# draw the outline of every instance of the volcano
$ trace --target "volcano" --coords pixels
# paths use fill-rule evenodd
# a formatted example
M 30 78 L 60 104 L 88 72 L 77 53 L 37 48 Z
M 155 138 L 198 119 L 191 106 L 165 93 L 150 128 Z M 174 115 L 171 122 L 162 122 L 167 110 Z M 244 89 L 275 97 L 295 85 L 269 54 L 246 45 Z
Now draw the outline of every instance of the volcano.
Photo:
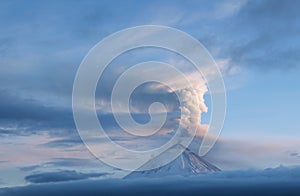
M 214 172 L 221 171 L 219 168 L 205 160 L 187 148 L 186 148 L 180 156 L 179 156 L 174 160 L 168 164 L 161 167 L 149 170 L 141 171 L 134 171 L 129 174 L 124 178 L 133 178 L 140 177 L 153 178 L 167 176 L 175 175 L 180 176 L 194 176 L 201 173 Z

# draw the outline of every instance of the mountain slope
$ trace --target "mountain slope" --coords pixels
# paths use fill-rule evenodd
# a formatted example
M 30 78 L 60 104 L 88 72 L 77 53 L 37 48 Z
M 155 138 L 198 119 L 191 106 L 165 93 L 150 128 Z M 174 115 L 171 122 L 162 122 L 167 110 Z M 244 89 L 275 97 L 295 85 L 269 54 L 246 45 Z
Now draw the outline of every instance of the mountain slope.
M 125 178 L 130 178 L 143 177 L 152 178 L 166 176 L 172 175 L 189 176 L 196 175 L 200 173 L 211 172 L 221 171 L 219 168 L 208 162 L 196 154 L 192 152 L 188 149 L 185 149 L 181 155 L 179 156 L 174 160 L 168 164 L 158 168 L 150 170 L 142 171 L 135 171 L 126 176 Z

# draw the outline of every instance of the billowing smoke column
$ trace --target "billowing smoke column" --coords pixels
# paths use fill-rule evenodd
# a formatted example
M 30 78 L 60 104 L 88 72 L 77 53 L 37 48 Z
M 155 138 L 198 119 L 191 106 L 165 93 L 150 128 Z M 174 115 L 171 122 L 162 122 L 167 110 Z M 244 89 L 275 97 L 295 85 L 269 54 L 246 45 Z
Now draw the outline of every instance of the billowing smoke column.
M 199 136 L 204 136 L 204 133 L 205 135 L 207 129 L 205 125 L 201 125 L 201 115 L 203 112 L 207 112 L 208 109 L 205 103 L 204 96 L 204 95 L 207 91 L 207 88 L 204 81 L 202 80 L 198 80 L 197 83 L 193 82 L 192 84 L 192 88 L 185 88 L 176 90 L 175 93 L 179 96 L 181 100 L 181 104 L 180 107 L 182 115 L 181 116 L 180 122 L 182 126 L 182 128 L 188 130 L 189 127 L 197 127 L 197 130 L 196 135 Z
M 187 131 L 189 127 L 197 127 L 197 130 L 196 135 L 198 136 L 202 136 L 204 135 L 206 130 L 204 126 L 200 125 L 201 121 L 201 113 L 203 112 L 207 112 L 207 107 L 205 104 L 204 99 L 204 95 L 207 91 L 207 90 L 206 86 L 199 84 L 201 85 L 199 85 L 193 89 L 189 88 L 179 90 L 176 92 L 181 98 L 181 102 L 182 100 L 180 107 L 182 113 L 180 121 L 183 129 L 184 127 Z
M 198 72 L 192 72 L 194 73 L 187 74 L 185 79 L 189 81 L 189 85 L 185 81 L 178 78 L 172 78 L 172 81 L 169 81 L 169 84 L 172 84 L 173 88 L 174 86 L 177 88 L 169 89 L 171 88 L 165 89 L 170 93 L 174 93 L 178 96 L 178 100 L 180 100 L 180 104 L 179 108 L 181 111 L 181 118 L 179 119 L 181 126 L 185 131 L 195 128 L 197 129 L 196 136 L 203 137 L 207 130 L 207 125 L 201 125 L 201 113 L 209 111 L 205 103 L 204 96 L 208 91 L 206 83 Z M 162 89 L 165 87 L 161 85 L 153 85 L 151 90 L 158 89 Z

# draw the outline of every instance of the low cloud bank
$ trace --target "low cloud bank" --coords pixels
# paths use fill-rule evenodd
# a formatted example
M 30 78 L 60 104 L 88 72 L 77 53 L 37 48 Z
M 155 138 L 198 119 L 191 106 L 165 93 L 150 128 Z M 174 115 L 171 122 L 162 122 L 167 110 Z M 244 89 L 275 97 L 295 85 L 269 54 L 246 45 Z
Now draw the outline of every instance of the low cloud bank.
M 108 174 L 106 173 L 84 173 L 73 171 L 74 170 L 70 171 L 66 170 L 67 171 L 52 172 L 48 172 L 30 175 L 25 177 L 25 180 L 32 183 L 43 183 L 56 182 L 71 181 L 78 180 L 82 180 L 90 178 L 104 176 Z
M 0 195 L 8 195 L 12 196 L 25 195 L 57 195 L 89 195 L 91 194 L 116 195 L 181 195 L 185 194 L 192 195 L 300 195 L 300 167 L 281 167 L 272 169 L 260 170 L 230 171 L 204 174 L 194 177 L 184 177 L 176 176 L 165 178 L 148 179 L 146 178 L 139 178 L 127 180 L 121 179 L 93 180 L 85 180 L 69 182 L 54 183 L 30 185 L 25 187 L 20 187 L 0 189 Z

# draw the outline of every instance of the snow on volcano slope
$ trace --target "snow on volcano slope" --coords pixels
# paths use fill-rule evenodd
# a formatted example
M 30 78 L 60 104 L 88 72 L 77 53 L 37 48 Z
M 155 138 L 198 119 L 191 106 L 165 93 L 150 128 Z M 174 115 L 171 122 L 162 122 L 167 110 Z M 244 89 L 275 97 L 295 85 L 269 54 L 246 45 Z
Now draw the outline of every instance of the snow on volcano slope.
M 135 171 L 126 176 L 125 178 L 129 178 L 144 177 L 151 178 L 167 176 L 174 175 L 185 176 L 189 176 L 196 175 L 200 173 L 211 172 L 221 171 L 219 168 L 208 162 L 194 153 L 188 149 L 185 149 L 181 155 L 179 156 L 174 160 L 168 164 L 158 168 L 150 170 L 140 171 Z

